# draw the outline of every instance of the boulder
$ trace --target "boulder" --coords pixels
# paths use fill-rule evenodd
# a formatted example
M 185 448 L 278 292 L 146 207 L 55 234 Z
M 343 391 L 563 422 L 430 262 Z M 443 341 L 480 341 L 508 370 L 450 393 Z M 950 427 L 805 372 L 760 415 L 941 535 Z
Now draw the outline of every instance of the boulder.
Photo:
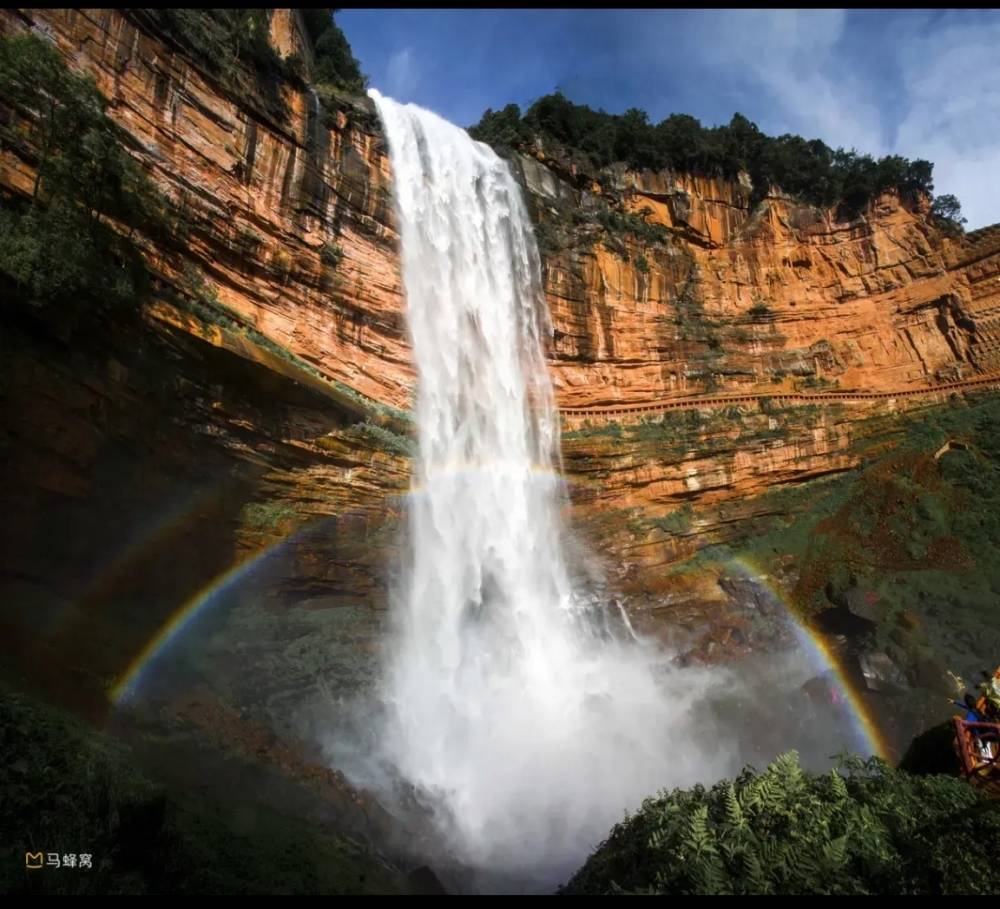
M 872 651 L 858 655 L 858 662 L 867 688 L 875 692 L 907 688 L 908 684 L 904 675 L 900 669 L 886 653 L 881 651 Z

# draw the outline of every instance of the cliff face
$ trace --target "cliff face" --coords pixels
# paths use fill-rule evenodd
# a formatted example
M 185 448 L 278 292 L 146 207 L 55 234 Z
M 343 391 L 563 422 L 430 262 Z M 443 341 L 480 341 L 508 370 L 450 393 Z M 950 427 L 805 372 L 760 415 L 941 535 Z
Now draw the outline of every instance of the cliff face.
M 816 388 L 867 391 L 902 390 L 998 370 L 1000 364 L 990 346 L 989 321 L 1000 303 L 1000 236 L 987 230 L 962 239 L 948 239 L 931 225 L 925 211 L 909 209 L 893 195 L 883 196 L 865 219 L 839 224 L 831 214 L 773 195 L 751 215 L 745 186 L 710 179 L 643 174 L 601 174 L 605 182 L 579 191 L 530 158 L 521 164 L 539 216 L 562 233 L 548 257 L 547 287 L 554 327 L 553 368 L 563 407 L 631 404 L 696 395 L 753 391 L 767 393 Z M 586 212 L 603 201 L 635 215 L 638 222 L 665 227 L 661 239 L 638 238 L 628 222 L 609 232 L 596 218 L 588 226 Z
M 589 527 L 626 573 L 655 571 L 705 545 L 738 534 L 742 519 L 753 512 L 752 498 L 768 488 L 835 473 L 858 464 L 857 444 L 885 414 L 944 403 L 948 394 L 981 388 L 1000 371 L 995 335 L 1000 303 L 1000 228 L 990 228 L 952 239 L 933 226 L 924 207 L 907 207 L 894 195 L 883 196 L 866 217 L 849 223 L 775 193 L 751 214 L 747 182 L 611 171 L 585 177 L 540 152 L 518 159 L 547 251 L 546 286 L 553 325 L 552 368 L 566 427 L 564 453 L 580 525 Z M 693 507 L 695 519 L 677 523 Z
M 161 289 L 181 290 L 193 268 L 247 327 L 293 358 L 275 357 L 243 335 L 205 324 L 157 297 L 126 325 L 97 326 L 68 345 L 44 337 L 30 320 L 5 333 L 10 377 L 3 400 L 9 459 L 1 486 L 7 513 L 28 514 L 27 529 L 6 525 L 3 552 L 6 590 L 21 604 L 38 601 L 54 617 L 69 609 L 84 623 L 93 597 L 109 605 L 103 654 L 84 661 L 93 675 L 114 675 L 111 654 L 136 648 L 183 601 L 244 556 L 301 529 L 273 572 L 274 588 L 320 610 L 353 604 L 346 640 L 371 641 L 373 626 L 364 610 L 383 602 L 385 560 L 410 464 L 370 423 L 380 405 L 409 409 L 415 378 L 407 340 L 388 158 L 370 104 L 286 88 L 289 119 L 278 124 L 246 98 L 232 97 L 143 18 L 113 10 L 9 10 L 0 14 L 4 32 L 32 28 L 49 36 L 74 68 L 91 74 L 112 103 L 110 115 L 132 135 L 135 155 L 191 227 L 183 246 L 145 249 Z M 850 468 L 869 416 L 942 401 L 946 394 L 773 406 L 759 399 L 688 407 L 650 427 L 607 408 L 710 397 L 917 390 L 1000 371 L 1000 230 L 947 239 L 918 211 L 887 195 L 862 219 L 848 224 L 774 193 L 752 213 L 747 183 L 616 171 L 582 177 L 540 152 L 517 162 L 540 228 L 553 333 L 549 354 L 560 407 L 567 408 L 565 454 L 578 524 L 603 543 L 623 572 L 652 572 L 734 529 L 763 489 Z M 142 531 L 140 515 L 163 516 L 211 490 L 225 489 L 212 507 L 193 506 L 166 550 L 154 548 L 90 592 L 88 576 Z M 123 642 L 121 590 L 150 592 L 164 590 L 147 609 L 148 625 Z M 291 10 L 272 14 L 272 43 L 285 52 L 310 53 Z M 0 158 L 0 185 L 10 192 L 30 190 L 32 165 L 7 148 Z M 3 621 L 28 642 L 33 623 L 12 606 Z M 284 690 L 295 689 L 316 667 L 305 664 Z M 73 635 L 60 630 L 62 654 L 72 654 Z
M 542 154 L 520 160 L 525 182 L 541 221 L 570 225 L 563 245 L 547 254 L 546 284 L 553 327 L 551 357 L 560 406 L 574 408 L 733 391 L 786 391 L 805 383 L 856 390 L 899 390 L 1000 368 L 992 334 L 994 309 L 1000 312 L 1000 236 L 986 231 L 955 241 L 939 234 L 925 216 L 887 195 L 864 220 L 837 224 L 829 214 L 775 195 L 751 215 L 746 184 L 681 175 L 602 173 L 585 190 Z M 136 139 L 139 157 L 169 198 L 185 211 L 193 229 L 186 250 L 150 250 L 152 264 L 168 281 L 193 264 L 217 287 L 220 299 L 263 333 L 322 371 L 376 401 L 406 409 L 415 379 L 407 342 L 387 156 L 375 121 L 352 110 L 323 111 L 315 95 L 287 90 L 291 117 L 282 125 L 229 97 L 168 43 L 116 11 L 25 11 L 4 13 L 6 30 L 32 25 L 50 35 L 75 66 L 91 74 L 112 102 L 112 114 Z M 664 241 L 647 242 L 587 217 L 599 202 L 666 229 Z M 285 52 L 308 53 L 292 10 L 276 10 L 272 17 L 272 41 Z M 5 153 L 0 182 L 23 192 L 30 184 L 30 166 Z M 342 254 L 335 268 L 324 264 L 321 253 L 325 243 L 336 243 Z
M 186 265 L 200 270 L 217 288 L 221 301 L 274 341 L 366 396 L 404 409 L 408 404 L 413 376 L 406 340 L 387 157 L 370 118 L 343 111 L 322 111 L 316 96 L 287 90 L 288 122 L 277 124 L 249 105 L 227 96 L 191 60 L 174 50 L 164 37 L 138 27 L 133 19 L 115 10 L 4 11 L 2 22 L 6 31 L 31 27 L 51 37 L 73 67 L 92 76 L 111 104 L 111 114 L 135 139 L 138 159 L 191 226 L 187 247 L 177 251 L 150 250 L 150 264 L 166 281 L 177 280 Z M 33 179 L 29 165 L 9 153 L 3 156 L 0 184 L 25 192 Z M 293 46 L 286 10 L 271 19 L 276 39 Z M 336 242 L 342 254 L 336 268 L 325 266 L 320 254 L 326 242 Z
M 33 29 L 51 38 L 73 68 L 91 75 L 111 103 L 109 114 L 131 134 L 137 158 L 190 226 L 186 242 L 168 250 L 144 243 L 155 295 L 132 315 L 97 318 L 69 329 L 54 315 L 6 309 L 2 339 L 6 375 L 0 395 L 3 459 L 0 628 L 7 643 L 4 671 L 44 678 L 63 696 L 96 710 L 129 661 L 186 605 L 206 601 L 237 565 L 272 549 L 252 583 L 254 627 L 244 633 L 266 639 L 274 655 L 302 632 L 292 619 L 268 626 L 269 602 L 310 603 L 302 622 L 321 629 L 329 646 L 346 634 L 358 662 L 383 604 L 399 494 L 407 489 L 409 465 L 401 439 L 379 425 L 373 402 L 408 407 L 411 383 L 385 152 L 363 108 L 322 111 L 314 98 L 288 90 L 289 121 L 281 124 L 226 94 L 167 41 L 116 10 L 10 11 L 0 14 L 3 32 Z M 240 319 L 240 331 L 206 321 L 166 300 L 168 290 L 183 296 L 193 270 Z M 31 192 L 33 164 L 5 145 L 0 160 L 0 187 L 14 193 Z M 286 691 L 316 685 L 316 665 L 304 658 L 281 678 Z M 324 257 L 324 244 L 336 244 L 336 255 Z M 229 615 L 242 622 L 239 601 Z

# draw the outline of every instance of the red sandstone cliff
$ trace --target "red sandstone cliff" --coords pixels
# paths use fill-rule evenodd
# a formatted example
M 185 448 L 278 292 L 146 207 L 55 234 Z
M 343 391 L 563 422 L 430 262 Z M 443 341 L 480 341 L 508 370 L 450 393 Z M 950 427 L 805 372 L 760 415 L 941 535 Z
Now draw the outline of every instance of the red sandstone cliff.
M 525 181 L 544 220 L 601 197 L 670 230 L 669 243 L 651 246 L 623 239 L 615 252 L 596 234 L 548 257 L 547 288 L 554 332 L 551 354 L 560 405 L 571 407 L 633 402 L 720 391 L 783 390 L 809 378 L 843 389 L 902 389 L 997 369 L 993 316 L 1000 308 L 1000 236 L 985 230 L 958 240 L 943 237 L 920 211 L 911 211 L 888 195 L 856 222 L 838 223 L 827 213 L 773 195 L 754 214 L 748 210 L 746 186 L 711 179 L 661 174 L 604 174 L 589 192 L 575 189 L 554 170 L 525 158 Z M 197 66 L 118 11 L 7 11 L 5 29 L 32 27 L 50 34 L 74 66 L 89 72 L 112 102 L 112 114 L 139 142 L 141 160 L 172 201 L 184 200 L 195 227 L 190 247 L 179 254 L 151 250 L 152 265 L 169 279 L 190 259 L 217 287 L 221 299 L 260 331 L 330 376 L 381 403 L 406 408 L 415 378 L 408 351 L 391 205 L 389 164 L 378 131 L 343 111 L 331 112 L 334 128 L 322 125 L 310 95 L 288 91 L 292 116 L 282 125 L 224 95 Z M 292 10 L 278 10 L 272 18 L 272 39 L 284 52 L 304 49 Z M 29 167 L 9 153 L 0 161 L 0 183 L 24 191 L 32 178 Z M 321 264 L 320 251 L 326 241 L 339 244 L 344 256 L 333 275 Z M 686 288 L 698 311 L 687 312 L 676 302 Z M 649 268 L 636 267 L 641 252 Z
M 556 335 L 552 359 L 561 405 L 572 407 L 632 403 L 709 393 L 786 391 L 811 386 L 865 391 L 900 390 L 997 371 L 1000 363 L 992 347 L 992 323 L 1000 309 L 1000 232 L 984 231 L 959 239 L 947 238 L 931 224 L 925 212 L 909 210 L 894 195 L 885 195 L 858 221 L 838 224 L 829 213 L 774 195 L 751 214 L 743 186 L 702 178 L 627 174 L 592 195 L 616 198 L 625 211 L 643 212 L 648 223 L 666 226 L 670 237 L 665 244 L 643 243 L 626 236 L 616 249 L 604 243 L 584 244 L 549 256 L 547 287 Z M 563 211 L 586 204 L 585 195 L 550 177 L 543 181 L 532 162 L 525 175 L 544 216 L 557 222 Z
M 343 112 L 330 112 L 338 126 L 326 129 L 309 95 L 287 91 L 291 117 L 281 124 L 226 95 L 207 75 L 160 37 L 139 28 L 129 14 L 113 10 L 5 10 L 0 21 L 5 31 L 30 28 L 50 36 L 75 68 L 91 75 L 111 104 L 110 114 L 136 138 L 141 162 L 167 196 L 193 224 L 189 247 L 176 253 L 150 249 L 150 265 L 168 280 L 180 274 L 186 262 L 200 269 L 217 288 L 220 299 L 268 337 L 366 396 L 405 409 L 414 377 L 407 346 L 389 186 L 389 168 L 380 137 Z M 9 151 L 0 160 L 0 185 L 25 192 L 33 180 L 29 166 Z M 326 241 L 335 241 L 344 253 L 334 275 L 324 269 L 319 252 Z M 278 41 L 292 41 L 284 10 L 272 20 Z
M 583 188 L 553 160 L 520 158 L 524 181 L 538 218 L 561 233 L 546 257 L 546 286 L 553 330 L 550 357 L 560 405 L 571 409 L 743 392 L 920 389 L 942 380 L 988 374 L 1000 368 L 1000 232 L 992 229 L 949 240 L 920 212 L 887 195 L 851 224 L 776 194 L 751 213 L 746 184 L 669 174 L 604 173 Z M 91 74 L 112 103 L 111 114 L 136 140 L 136 155 L 168 198 L 186 211 L 193 230 L 183 249 L 147 248 L 149 265 L 168 286 L 192 266 L 204 273 L 223 301 L 253 328 L 324 375 L 375 402 L 405 409 L 410 404 L 415 376 L 407 342 L 388 160 L 376 123 L 359 100 L 324 109 L 312 93 L 285 89 L 291 116 L 281 123 L 225 90 L 140 17 L 113 10 L 11 10 L 0 16 L 4 31 L 31 28 L 50 36 L 73 67 Z M 857 405 L 808 417 L 764 415 L 753 405 L 752 432 L 708 420 L 679 452 L 583 437 L 567 439 L 567 467 L 583 489 L 576 499 L 590 516 L 635 508 L 668 513 L 685 500 L 703 504 L 752 495 L 771 483 L 819 475 L 851 464 L 848 448 L 855 419 L 876 406 Z M 331 459 L 318 431 L 294 442 L 317 459 L 314 468 L 294 471 L 287 460 L 271 468 L 289 479 L 272 494 L 305 501 L 313 515 L 360 508 L 385 513 L 384 494 L 405 484 L 405 462 L 397 459 L 383 476 L 358 435 Z M 231 352 L 294 384 L 309 380 L 244 342 L 154 300 L 144 314 L 157 331 Z M 611 234 L 585 215 L 598 202 L 666 227 L 665 242 Z M 309 53 L 293 11 L 277 10 L 272 17 L 271 40 L 282 52 Z M 244 459 L 277 443 L 270 425 L 240 416 L 245 445 L 230 456 Z M 33 179 L 30 165 L 7 149 L 0 160 L 0 185 L 24 193 Z M 323 245 L 335 244 L 343 254 L 334 268 L 323 263 Z M 608 417 L 579 414 L 568 425 L 606 422 Z M 86 463 L 78 479 L 52 481 L 87 489 Z M 650 563 L 660 563 L 676 546 L 667 540 Z M 362 463 L 373 479 L 366 487 L 355 482 Z M 44 483 L 25 466 L 24 483 Z M 363 419 L 365 407 L 344 418 L 340 422 Z M 40 420 L 30 432 L 46 433 Z

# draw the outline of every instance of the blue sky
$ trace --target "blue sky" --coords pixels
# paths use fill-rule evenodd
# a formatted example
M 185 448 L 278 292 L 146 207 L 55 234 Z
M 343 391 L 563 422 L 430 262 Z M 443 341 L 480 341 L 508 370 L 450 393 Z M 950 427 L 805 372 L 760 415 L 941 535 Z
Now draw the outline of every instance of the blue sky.
M 633 106 L 644 108 L 655 121 L 673 112 L 691 113 L 708 126 L 727 121 L 738 110 L 771 134 L 791 132 L 879 155 L 893 153 L 934 161 L 936 192 L 957 194 L 971 228 L 1000 221 L 1000 12 L 989 10 L 367 10 L 343 10 L 336 16 L 373 86 L 398 100 L 418 103 L 465 127 L 477 121 L 485 109 L 514 102 L 524 106 L 559 87 L 572 100 L 617 113 Z

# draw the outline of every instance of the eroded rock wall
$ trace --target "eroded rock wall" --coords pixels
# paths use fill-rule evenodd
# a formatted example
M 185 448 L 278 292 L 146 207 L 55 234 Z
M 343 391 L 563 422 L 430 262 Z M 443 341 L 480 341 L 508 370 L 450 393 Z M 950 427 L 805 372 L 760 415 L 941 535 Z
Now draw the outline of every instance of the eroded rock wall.
M 847 222 L 773 192 L 752 212 L 749 181 L 611 170 L 586 176 L 542 152 L 516 161 L 542 232 L 547 296 L 552 324 L 550 360 L 560 406 L 585 409 L 732 393 L 911 390 L 1000 370 L 1000 230 L 988 229 L 957 238 L 945 236 L 930 221 L 926 208 L 886 195 L 862 218 Z M 217 289 L 219 298 L 252 328 L 329 379 L 377 404 L 408 409 L 416 379 L 407 339 L 388 157 L 375 119 L 365 99 L 321 100 L 314 91 L 285 87 L 288 120 L 278 123 L 247 98 L 229 94 L 144 17 L 113 10 L 8 10 L 0 18 L 4 31 L 30 28 L 49 36 L 74 68 L 89 73 L 112 102 L 110 113 L 133 137 L 135 154 L 191 227 L 182 245 L 146 250 L 162 288 L 181 289 L 192 269 Z M 696 417 L 703 424 L 682 450 L 659 446 L 655 429 L 641 445 L 599 430 L 619 417 L 575 415 L 566 442 L 566 462 L 582 520 L 640 510 L 649 521 L 689 504 L 697 511 L 749 497 L 776 483 L 790 483 L 850 467 L 852 428 L 874 409 L 860 404 L 811 411 L 808 418 L 750 408 L 744 424 L 723 425 L 718 408 Z M 378 457 L 365 463 L 387 473 L 361 485 L 358 474 L 331 486 L 321 458 L 291 484 L 310 500 L 316 516 L 363 508 L 407 481 L 405 457 L 388 468 Z M 272 41 L 281 52 L 309 53 L 293 11 L 277 10 L 271 18 Z M 27 192 L 34 178 L 30 163 L 7 148 L 0 159 L 0 183 L 10 191 Z M 326 460 L 363 463 L 371 454 L 372 436 L 357 432 Z M 264 424 L 245 419 L 246 446 L 232 457 L 250 459 L 273 443 Z M 665 541 L 647 561 L 657 565 L 691 544 L 706 525 L 695 521 L 680 545 Z M 200 338 L 205 326 L 166 319 L 173 332 Z M 43 459 L 19 481 L 45 485 Z M 147 308 L 147 326 L 162 324 L 163 307 L 155 302 Z M 181 376 L 194 367 L 181 355 L 175 368 Z M 878 407 L 911 407 L 902 399 Z

